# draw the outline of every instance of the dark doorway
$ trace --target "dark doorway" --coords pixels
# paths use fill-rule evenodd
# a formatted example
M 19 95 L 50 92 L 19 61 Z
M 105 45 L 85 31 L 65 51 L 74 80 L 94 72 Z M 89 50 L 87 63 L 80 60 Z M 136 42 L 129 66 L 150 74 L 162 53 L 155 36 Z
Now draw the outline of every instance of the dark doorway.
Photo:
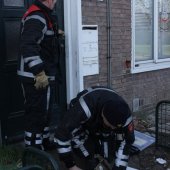
M 18 81 L 16 72 L 17 66 L 17 60 L 19 53 L 19 40 L 20 24 L 21 18 L 24 13 L 28 7 L 32 4 L 33 0 L 1 0 L 0 3 L 0 133 L 2 136 L 3 143 L 5 141 L 9 141 L 17 136 L 22 136 L 23 132 L 23 118 L 24 114 L 23 97 L 22 92 L 19 81 Z M 62 51 L 62 55 L 60 58 L 62 79 L 60 83 L 56 82 L 56 87 L 57 91 L 56 96 L 56 103 L 54 107 L 53 119 L 54 119 L 52 124 L 55 125 L 57 122 L 58 116 L 62 113 L 57 113 L 66 109 L 66 100 L 65 65 L 65 60 L 64 45 Z M 63 21 L 63 0 L 58 0 L 54 14 L 58 16 L 59 25 L 60 29 L 64 30 Z

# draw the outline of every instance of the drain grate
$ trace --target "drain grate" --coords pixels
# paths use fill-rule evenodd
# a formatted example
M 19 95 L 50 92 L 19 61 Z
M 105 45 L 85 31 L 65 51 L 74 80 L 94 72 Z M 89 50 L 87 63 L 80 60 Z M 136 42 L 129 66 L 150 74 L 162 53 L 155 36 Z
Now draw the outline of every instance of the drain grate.
M 157 104 L 156 109 L 156 146 L 161 146 L 165 147 L 170 148 L 170 101 L 166 100 L 162 101 L 161 101 Z

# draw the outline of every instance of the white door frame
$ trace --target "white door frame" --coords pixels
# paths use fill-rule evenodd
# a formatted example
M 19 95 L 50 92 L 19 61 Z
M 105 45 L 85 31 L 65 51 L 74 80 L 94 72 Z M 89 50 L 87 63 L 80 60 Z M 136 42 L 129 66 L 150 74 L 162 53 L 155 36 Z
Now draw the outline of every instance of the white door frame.
M 66 56 L 66 79 L 67 99 L 67 103 L 69 103 L 71 99 L 77 95 L 77 93 L 83 89 L 83 80 L 82 63 L 81 50 L 81 46 L 82 20 L 81 1 L 82 0 L 65 0 L 64 3 L 64 18 L 65 32 L 65 36 Z

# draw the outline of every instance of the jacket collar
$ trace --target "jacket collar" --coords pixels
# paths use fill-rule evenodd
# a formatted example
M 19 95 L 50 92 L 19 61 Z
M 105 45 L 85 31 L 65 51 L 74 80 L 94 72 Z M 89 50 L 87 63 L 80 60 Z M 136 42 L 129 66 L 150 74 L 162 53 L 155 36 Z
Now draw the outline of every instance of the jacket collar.
M 52 10 L 50 9 L 38 0 L 35 0 L 34 3 L 34 4 L 43 10 L 48 13 L 52 13 Z

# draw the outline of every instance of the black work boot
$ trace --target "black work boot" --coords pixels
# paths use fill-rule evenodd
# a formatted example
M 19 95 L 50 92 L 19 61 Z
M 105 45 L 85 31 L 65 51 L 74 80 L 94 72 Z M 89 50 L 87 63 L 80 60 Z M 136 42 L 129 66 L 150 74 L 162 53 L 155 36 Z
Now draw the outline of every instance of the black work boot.
M 51 129 L 47 126 L 45 127 L 44 128 L 43 133 L 42 137 L 43 135 L 43 142 L 44 150 L 47 151 L 53 150 L 56 149 L 56 144 L 52 141 L 50 139 L 50 133 L 49 129 Z
M 48 151 L 56 149 L 56 145 L 52 140 L 51 142 L 49 138 L 44 138 L 43 141 L 43 146 L 45 151 Z

